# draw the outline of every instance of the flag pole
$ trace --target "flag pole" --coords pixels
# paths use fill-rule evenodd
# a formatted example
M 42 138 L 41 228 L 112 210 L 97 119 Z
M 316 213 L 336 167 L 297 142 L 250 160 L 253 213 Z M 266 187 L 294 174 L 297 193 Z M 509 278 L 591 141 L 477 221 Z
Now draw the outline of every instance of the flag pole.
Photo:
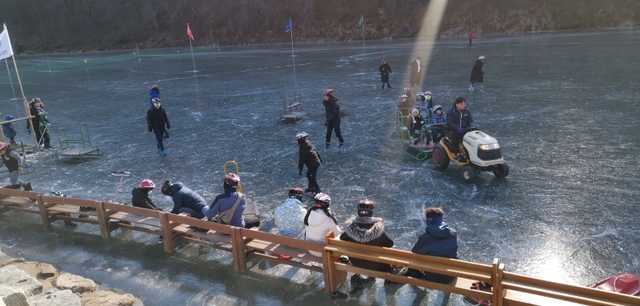
M 37 139 L 35 131 L 31 117 L 26 97 L 23 88 L 19 74 L 19 72 L 15 58 L 15 56 L 13 53 L 12 58 L 20 90 L 22 95 L 23 103 L 28 124 L 33 132 L 32 135 L 34 140 L 35 146 L 38 150 L 42 150 L 39 145 L 39 140 Z M 8 31 L 5 24 L 3 24 L 4 30 L 7 31 L 7 35 L 8 41 L 12 51 L 12 48 L 9 35 L 8 36 Z
M 361 14 L 362 25 L 361 23 L 362 27 L 362 44 L 365 45 L 365 39 L 364 24 L 364 20 L 362 15 Z
M 6 58 L 4 59 L 7 70 L 8 75 L 10 82 L 10 83 L 14 97 L 15 100 L 17 98 L 16 95 L 12 81 L 12 80 L 9 69 L 8 63 L 6 59 Z
M 191 51 L 192 59 L 194 71 L 194 75 L 196 72 L 195 61 L 193 52 L 192 41 L 193 40 L 189 39 L 190 43 L 190 47 Z
M 291 21 L 291 17 L 289 20 L 289 24 L 291 25 L 290 30 L 291 41 L 292 53 L 292 57 L 295 57 L 294 49 L 293 34 L 293 27 Z

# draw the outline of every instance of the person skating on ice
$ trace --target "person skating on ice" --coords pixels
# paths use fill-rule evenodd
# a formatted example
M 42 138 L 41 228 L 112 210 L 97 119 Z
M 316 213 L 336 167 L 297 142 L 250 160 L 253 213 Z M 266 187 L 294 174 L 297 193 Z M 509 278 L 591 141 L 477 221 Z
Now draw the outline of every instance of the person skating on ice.
M 156 98 L 160 99 L 160 93 L 158 85 L 154 84 L 150 86 L 149 95 L 150 101 L 149 99 L 150 105 L 150 107 L 153 107 L 153 99 Z M 169 138 L 169 134 L 167 130 L 165 128 L 164 133 L 164 138 Z
M 382 89 L 384 89 L 386 83 L 389 89 L 391 89 L 392 88 L 389 82 L 389 78 L 392 71 L 389 64 L 388 65 L 387 58 L 383 59 L 381 64 L 379 68 L 380 76 L 381 74 Z
M 323 93 L 323 104 L 325 108 L 326 120 L 324 124 L 327 128 L 326 135 L 326 143 L 325 150 L 328 150 L 330 147 L 331 137 L 332 131 L 335 131 L 335 134 L 339 141 L 339 149 L 344 149 L 344 141 L 341 132 L 341 126 L 340 128 L 341 121 L 339 113 L 340 113 L 340 107 L 336 98 L 332 94 L 332 89 L 325 89 Z
M 166 155 L 166 151 L 163 144 L 163 138 L 165 127 L 170 130 L 170 124 L 165 110 L 162 108 L 160 98 L 153 98 L 153 106 L 147 112 L 147 121 L 148 131 L 151 132 L 153 131 L 157 142 L 157 149 L 162 155 Z
M 486 57 L 482 55 L 481 55 L 475 63 L 472 69 L 470 77 L 470 85 L 469 90 L 472 91 L 477 87 L 478 88 L 483 89 L 483 78 L 485 73 L 483 71 L 483 67 Z
M 32 120 L 33 128 L 35 129 L 36 137 L 38 140 L 38 145 L 44 144 L 44 148 L 48 149 L 53 147 L 50 144 L 49 128 L 50 124 L 47 113 L 44 109 L 44 106 L 40 98 L 36 97 L 29 102 L 30 108 L 30 115 L 34 117 L 30 120 Z
M 307 170 L 306 176 L 308 180 L 308 187 L 305 192 L 318 193 L 322 192 L 317 182 L 317 173 L 318 169 L 323 162 L 321 157 L 314 145 L 307 140 L 308 134 L 305 132 L 300 132 L 296 134 L 297 144 L 299 147 L 299 161 L 298 165 L 299 175 L 303 176 L 303 169 L 306 164 Z

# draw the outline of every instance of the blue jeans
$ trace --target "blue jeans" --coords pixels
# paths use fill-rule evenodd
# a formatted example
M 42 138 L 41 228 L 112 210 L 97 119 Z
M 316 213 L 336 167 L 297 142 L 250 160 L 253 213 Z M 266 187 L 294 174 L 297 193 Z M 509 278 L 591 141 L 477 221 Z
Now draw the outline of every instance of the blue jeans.
M 164 151 L 163 140 L 164 132 L 164 128 L 153 128 L 153 130 L 157 143 L 157 148 L 162 151 L 163 149 Z

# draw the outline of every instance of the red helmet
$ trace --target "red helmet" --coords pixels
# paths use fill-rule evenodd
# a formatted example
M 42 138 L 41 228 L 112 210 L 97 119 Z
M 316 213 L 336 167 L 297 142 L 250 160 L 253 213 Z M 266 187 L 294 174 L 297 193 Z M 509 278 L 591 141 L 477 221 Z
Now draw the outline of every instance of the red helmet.
M 4 142 L 0 142 L 0 150 L 5 149 L 7 146 L 8 145 Z
M 151 189 L 155 188 L 155 184 L 149 179 L 145 179 L 143 180 L 142 180 L 139 186 L 139 188 L 144 189 Z
M 225 176 L 224 181 L 225 183 L 231 186 L 236 186 L 239 184 L 240 180 L 239 176 L 237 174 L 233 173 L 229 173 Z

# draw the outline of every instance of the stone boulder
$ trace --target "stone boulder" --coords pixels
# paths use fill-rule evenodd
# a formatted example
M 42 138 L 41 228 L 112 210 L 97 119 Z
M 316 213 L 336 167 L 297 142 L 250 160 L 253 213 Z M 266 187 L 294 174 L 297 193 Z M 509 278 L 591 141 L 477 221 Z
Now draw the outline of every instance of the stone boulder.
M 69 290 L 59 290 L 55 288 L 51 288 L 51 289 L 41 294 L 34 296 L 28 298 L 29 306 L 49 306 L 53 305 L 76 306 L 82 306 L 82 299 Z
M 0 268 L 0 285 L 9 286 L 23 291 L 27 297 L 38 294 L 42 292 L 43 285 L 24 271 L 20 270 L 14 266 L 11 265 Z
M 61 273 L 55 282 L 55 287 L 61 290 L 68 289 L 75 293 L 79 294 L 86 292 L 92 292 L 96 290 L 96 286 L 94 281 L 80 276 L 68 273 Z
M 133 295 L 129 294 L 119 294 L 111 291 L 101 290 L 97 291 L 83 294 L 82 297 L 83 305 L 86 306 L 132 306 L 136 303 L 136 299 Z
M 6 286 L 0 285 L 0 306 L 30 306 L 25 295 L 21 290 Z
M 58 275 L 57 270 L 51 264 L 34 262 L 24 262 L 20 263 L 15 263 L 14 266 L 30 275 L 32 277 L 39 281 L 43 286 L 42 291 L 46 291 L 53 287 L 53 283 L 54 283 Z
M 10 256 L 6 254 L 0 250 L 0 267 L 2 267 L 12 263 L 19 262 L 24 262 L 24 259 L 22 258 L 15 258 Z

